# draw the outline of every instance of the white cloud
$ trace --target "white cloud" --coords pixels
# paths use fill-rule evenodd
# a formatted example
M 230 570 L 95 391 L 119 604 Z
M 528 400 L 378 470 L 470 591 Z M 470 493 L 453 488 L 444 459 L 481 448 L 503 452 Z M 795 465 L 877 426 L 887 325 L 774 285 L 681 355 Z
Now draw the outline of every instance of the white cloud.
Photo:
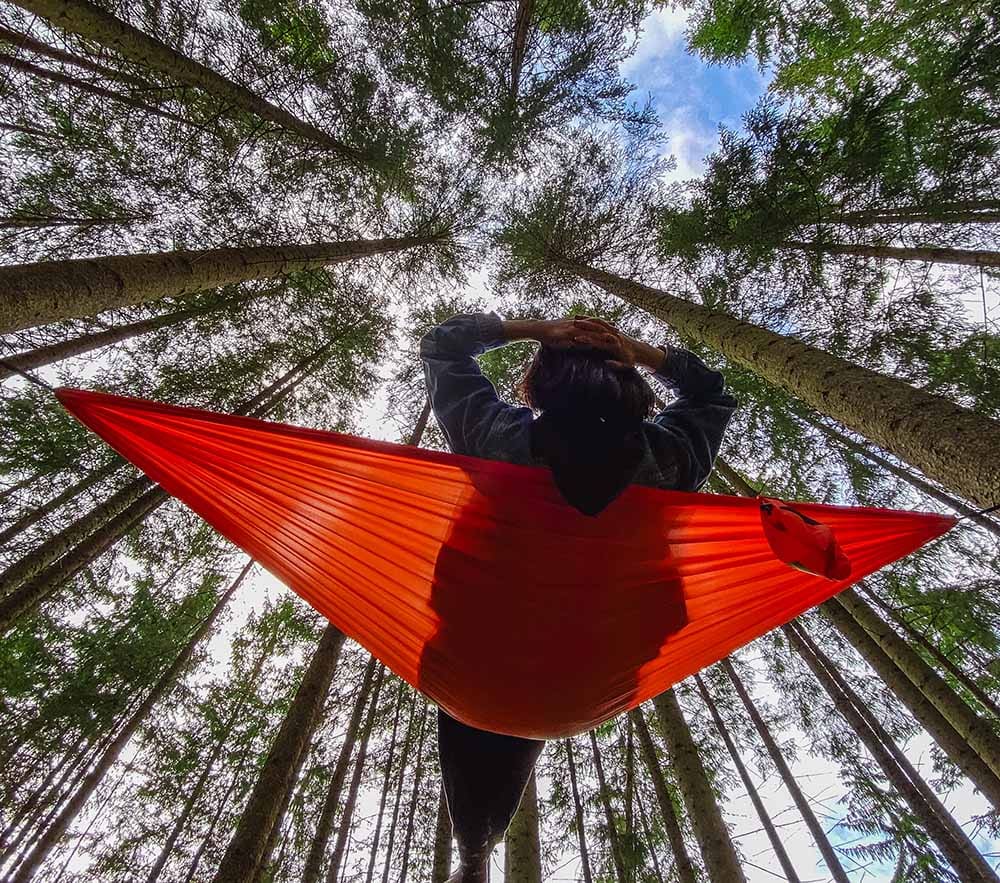
M 623 75 L 628 78 L 632 72 L 677 50 L 682 40 L 689 16 L 689 10 L 673 8 L 658 8 L 645 18 L 640 26 L 638 46 L 634 54 L 622 64 L 621 69 Z
M 718 134 L 715 128 L 697 120 L 691 107 L 681 106 L 671 110 L 664 120 L 663 128 L 667 136 L 666 153 L 675 156 L 676 166 L 664 177 L 669 182 L 686 180 L 701 175 L 705 167 L 705 158 L 716 148 L 718 141 Z

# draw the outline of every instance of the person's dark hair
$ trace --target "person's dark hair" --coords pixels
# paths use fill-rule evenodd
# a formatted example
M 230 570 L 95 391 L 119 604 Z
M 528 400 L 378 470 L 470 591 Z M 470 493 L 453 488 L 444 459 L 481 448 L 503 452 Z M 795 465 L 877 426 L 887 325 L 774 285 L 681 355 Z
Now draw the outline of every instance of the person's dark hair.
M 520 383 L 520 391 L 526 403 L 534 409 L 542 412 L 572 414 L 579 417 L 596 417 L 616 422 L 631 423 L 648 419 L 654 403 L 653 392 L 635 368 L 624 368 L 608 365 L 606 354 L 598 350 L 562 349 L 540 346 Z

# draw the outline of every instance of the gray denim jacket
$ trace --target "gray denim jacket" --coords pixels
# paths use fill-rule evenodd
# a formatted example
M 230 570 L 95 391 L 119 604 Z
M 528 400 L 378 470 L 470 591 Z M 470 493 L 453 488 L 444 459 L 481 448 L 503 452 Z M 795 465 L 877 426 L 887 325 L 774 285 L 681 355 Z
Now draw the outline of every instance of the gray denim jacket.
M 531 453 L 531 423 L 536 418 L 531 409 L 502 402 L 491 382 L 482 374 L 475 357 L 491 349 L 505 345 L 498 316 L 491 314 L 458 315 L 428 332 L 421 341 L 420 352 L 432 409 L 453 453 L 528 465 L 545 465 Z M 668 356 L 662 368 L 652 376 L 677 394 L 659 414 L 643 425 L 647 450 L 633 479 L 634 483 L 663 489 L 696 490 L 703 485 L 711 471 L 727 424 L 738 403 L 725 391 L 723 375 L 708 368 L 697 356 L 683 349 L 667 347 Z

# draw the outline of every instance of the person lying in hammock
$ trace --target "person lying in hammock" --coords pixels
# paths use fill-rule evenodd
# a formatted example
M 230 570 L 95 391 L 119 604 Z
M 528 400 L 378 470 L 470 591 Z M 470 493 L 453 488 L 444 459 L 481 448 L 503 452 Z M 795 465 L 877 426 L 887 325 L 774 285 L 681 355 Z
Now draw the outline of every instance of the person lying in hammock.
M 453 453 L 528 465 L 547 466 L 567 503 L 587 515 L 597 515 L 631 483 L 687 491 L 699 490 L 708 477 L 736 402 L 725 390 L 723 377 L 685 349 L 656 347 L 632 338 L 602 320 L 590 318 L 503 321 L 493 313 L 456 316 L 425 334 L 420 349 L 431 406 Z M 487 883 L 489 856 L 510 823 L 544 742 L 483 731 L 463 724 L 438 709 L 438 735 L 442 777 L 461 865 L 449 883 Z M 517 340 L 534 340 L 541 344 L 520 385 L 527 408 L 503 402 L 478 367 L 475 356 Z M 637 368 L 647 368 L 660 383 L 677 391 L 674 400 L 650 420 L 655 397 Z

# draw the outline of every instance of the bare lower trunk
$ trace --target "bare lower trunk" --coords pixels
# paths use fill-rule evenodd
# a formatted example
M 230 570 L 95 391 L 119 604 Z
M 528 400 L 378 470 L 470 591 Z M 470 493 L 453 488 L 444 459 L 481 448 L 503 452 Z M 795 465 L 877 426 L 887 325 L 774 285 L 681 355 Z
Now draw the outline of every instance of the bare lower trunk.
M 403 693 L 405 685 L 403 681 L 399 681 L 395 703 L 395 710 L 388 755 L 384 769 L 380 800 L 376 820 L 376 825 L 372 840 L 365 883 L 372 883 L 375 865 L 381 833 L 385 807 L 387 802 L 393 763 L 397 743 L 398 727 L 401 715 Z
M 827 865 L 828 871 L 836 883 L 851 883 L 823 828 L 793 774 L 786 760 L 729 659 L 725 658 L 721 661 L 721 665 L 728 675 L 786 788 L 791 795 L 813 838 L 815 843 Z
M 679 786 L 701 850 L 702 857 L 712 883 L 746 883 L 740 862 L 710 782 L 674 692 L 671 688 L 653 699 L 659 722 L 661 733 L 666 743 Z
M 431 883 L 446 883 L 450 874 L 452 859 L 452 845 L 453 837 L 452 826 L 443 784 L 439 788 L 439 797 L 436 820 L 431 875 Z M 591 879 L 587 878 L 584 883 L 591 883 Z
M 616 876 L 618 883 L 626 883 L 626 871 L 620 841 L 614 816 L 610 803 L 610 796 L 595 732 L 591 729 L 589 736 L 598 784 L 599 795 L 605 819 L 608 843 Z
M 574 813 L 577 830 L 583 877 L 583 883 L 593 883 L 593 877 L 591 869 L 589 853 L 587 845 L 585 817 L 579 792 L 576 769 L 571 740 L 567 739 L 564 742 L 570 779 L 571 791 L 574 804 Z
M 419 803 L 420 789 L 424 764 L 424 749 L 427 726 L 427 709 L 425 705 L 421 718 L 420 733 L 417 748 L 417 762 L 410 802 L 410 810 L 407 816 L 407 823 L 404 836 L 402 856 L 399 866 L 400 872 L 399 883 L 406 883 L 408 873 L 410 853 L 413 838 L 415 822 L 419 809 Z
M 541 883 L 541 859 L 536 777 L 533 769 L 517 810 L 513 817 L 505 837 L 504 883 Z
M 395 871 L 397 867 L 393 863 L 393 857 L 398 819 L 402 803 L 402 795 L 412 742 L 413 730 L 416 719 L 415 709 L 417 700 L 416 693 L 411 693 L 409 716 L 400 757 L 400 763 L 399 774 L 396 786 L 393 811 L 388 832 L 386 851 L 386 859 L 382 875 L 382 883 L 389 883 L 390 871 Z
M 723 740 L 774 851 L 786 879 L 792 883 L 800 883 L 800 879 L 791 861 L 764 805 L 721 716 L 715 703 L 707 689 L 700 675 L 696 674 L 695 679 L 700 695 L 708 708 L 716 728 Z
M 252 560 L 245 567 L 220 598 L 211 612 L 193 634 L 179 654 L 154 685 L 150 692 L 105 750 L 61 812 L 48 828 L 39 842 L 18 868 L 17 874 L 12 879 L 12 883 L 28 883 L 62 837 L 138 729 L 145 721 L 151 711 L 170 691 L 178 678 L 184 671 L 196 648 L 210 631 L 216 620 L 251 568 Z
M 266 853 L 272 830 L 280 821 L 278 815 L 294 783 L 301 758 L 318 721 L 335 672 L 345 637 L 334 625 L 328 625 L 307 668 L 271 748 L 214 879 L 216 883 L 253 883 L 259 870 L 265 865 L 269 857 Z
M 830 661 L 795 623 L 781 627 L 796 651 L 801 656 L 892 784 L 964 883 L 992 883 L 998 878 L 965 834 L 860 699 L 839 675 Z
M 159 72 L 171 80 L 199 88 L 216 99 L 225 107 L 233 107 L 257 116 L 295 133 L 344 159 L 359 161 L 365 159 L 359 153 L 315 126 L 270 103 L 243 86 L 226 78 L 199 62 L 185 56 L 154 37 L 148 35 L 87 0 L 18 0 L 17 5 L 46 19 L 49 23 L 109 49 L 141 67 Z
M 816 253 L 908 261 L 918 261 L 932 263 L 941 263 L 980 267 L 1000 267 L 1000 252 L 993 251 L 932 247 L 903 247 L 860 245 L 841 243 L 787 241 L 780 246 L 781 248 L 811 251 Z
M 106 310 L 189 294 L 258 279 L 275 278 L 300 270 L 315 269 L 360 258 L 408 249 L 437 241 L 441 235 L 387 239 L 215 249 L 202 251 L 181 251 L 50 261 L 0 267 L 0 334 L 71 318 L 91 317 Z
M 557 265 L 648 311 L 675 327 L 682 335 L 700 341 L 794 395 L 812 407 L 866 437 L 947 488 L 978 505 L 987 506 L 1000 501 L 1000 423 L 890 377 L 882 375 L 797 340 L 745 322 L 727 314 L 599 270 L 564 262 Z

